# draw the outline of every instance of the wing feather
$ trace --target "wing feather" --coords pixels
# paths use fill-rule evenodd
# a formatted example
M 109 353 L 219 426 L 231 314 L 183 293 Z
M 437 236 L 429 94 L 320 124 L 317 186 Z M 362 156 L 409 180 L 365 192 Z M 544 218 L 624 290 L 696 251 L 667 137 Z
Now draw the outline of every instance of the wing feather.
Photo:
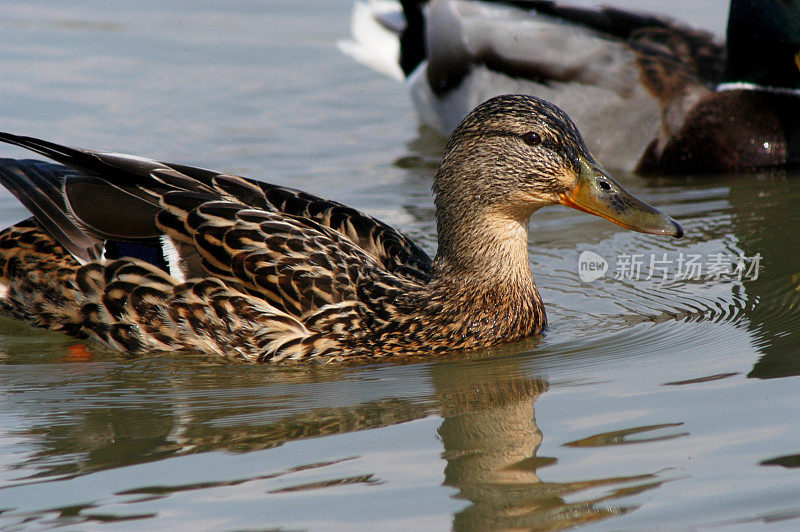
M 187 204 L 191 199 L 175 192 L 163 202 L 165 212 L 183 221 L 177 232 L 174 224 L 163 228 L 169 236 L 184 241 L 191 239 L 202 257 L 204 265 L 222 279 L 241 284 L 252 294 L 262 298 L 278 308 L 299 316 L 313 312 L 324 306 L 355 298 L 355 287 L 367 267 L 382 269 L 373 257 L 335 230 L 304 218 L 295 217 L 280 212 L 256 211 L 244 205 L 217 201 L 202 203 L 187 211 Z
M 259 277 L 241 266 L 254 263 L 238 256 L 241 252 L 253 253 L 253 246 L 266 246 L 275 256 L 269 261 L 259 260 L 260 267 L 287 268 L 300 284 L 291 290 L 284 279 L 284 292 L 296 298 L 302 308 L 309 308 L 311 300 L 334 298 L 327 288 L 338 280 L 350 280 L 346 260 L 369 260 L 375 265 L 403 278 L 427 283 L 431 272 L 431 258 L 407 237 L 382 222 L 341 204 L 292 189 L 198 168 L 134 156 L 72 148 L 33 138 L 0 133 L 0 140 L 33 150 L 72 168 L 33 161 L 5 161 L 0 180 L 21 199 L 51 236 L 82 262 L 97 260 L 105 240 L 134 240 L 161 243 L 160 234 L 170 235 L 178 254 L 200 253 L 203 266 L 210 274 L 246 282 L 252 290 L 263 290 L 269 276 Z M 321 264 L 304 273 L 296 258 L 312 257 Z M 331 277 L 314 285 L 309 279 L 326 268 L 330 268 Z M 191 270 L 189 274 L 200 275 L 201 271 Z M 258 236 L 245 243 L 242 238 Z M 97 206 L 105 198 L 108 204 Z

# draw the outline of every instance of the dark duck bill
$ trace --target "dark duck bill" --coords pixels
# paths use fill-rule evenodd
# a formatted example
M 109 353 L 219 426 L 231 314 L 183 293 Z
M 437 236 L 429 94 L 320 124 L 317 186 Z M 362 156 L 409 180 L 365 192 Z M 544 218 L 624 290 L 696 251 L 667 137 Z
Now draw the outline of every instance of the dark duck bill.
M 681 238 L 684 233 L 682 227 L 669 216 L 632 195 L 593 162 L 581 156 L 576 186 L 570 191 L 561 194 L 560 199 L 562 204 L 606 219 L 628 229 L 644 233 L 670 236 Z

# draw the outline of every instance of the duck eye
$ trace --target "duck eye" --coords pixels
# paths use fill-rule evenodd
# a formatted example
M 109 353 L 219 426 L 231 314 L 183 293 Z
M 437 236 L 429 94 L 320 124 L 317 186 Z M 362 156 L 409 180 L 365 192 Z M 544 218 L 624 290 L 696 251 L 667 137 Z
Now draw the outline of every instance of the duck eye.
M 527 144 L 531 146 L 536 146 L 541 144 L 542 140 L 541 135 L 536 132 L 529 132 L 522 135 L 522 140 Z

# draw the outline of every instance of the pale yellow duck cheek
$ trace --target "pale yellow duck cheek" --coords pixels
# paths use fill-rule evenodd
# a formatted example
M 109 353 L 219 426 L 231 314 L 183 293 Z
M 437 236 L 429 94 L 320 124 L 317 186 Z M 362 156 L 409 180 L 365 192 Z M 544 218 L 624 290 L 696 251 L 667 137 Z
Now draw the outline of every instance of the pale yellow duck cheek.
M 555 174 L 555 176 L 564 189 L 568 190 L 572 190 L 578 185 L 579 179 L 579 173 L 576 169 L 569 167 L 562 167 Z
M 527 218 L 539 208 L 560 203 L 559 195 L 557 194 L 530 189 L 529 190 L 516 192 L 509 196 L 507 204 L 503 208 L 504 213 L 514 219 L 523 220 Z
M 548 177 L 548 183 L 544 190 L 537 190 L 532 187 L 524 192 L 524 200 L 529 203 L 539 205 L 535 208 L 561 203 L 560 196 L 566 191 L 571 191 L 578 186 L 579 176 L 577 172 L 570 168 L 560 166 L 550 170 L 550 174 Z
M 540 193 L 542 199 L 549 198 L 557 202 L 558 195 L 566 190 L 572 190 L 578 185 L 579 177 L 579 170 L 575 168 L 567 161 L 559 157 L 552 156 L 538 162 L 538 171 L 547 176 L 547 184 L 546 189 L 551 190 L 561 189 L 554 193 Z

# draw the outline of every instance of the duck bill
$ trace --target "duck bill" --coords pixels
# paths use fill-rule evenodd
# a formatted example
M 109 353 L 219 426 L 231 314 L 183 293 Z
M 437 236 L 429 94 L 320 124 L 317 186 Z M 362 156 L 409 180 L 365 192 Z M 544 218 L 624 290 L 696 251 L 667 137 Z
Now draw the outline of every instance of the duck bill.
M 633 196 L 594 163 L 581 157 L 577 184 L 574 189 L 559 196 L 562 204 L 606 219 L 628 229 L 644 233 L 672 236 L 678 238 L 683 237 L 683 229 L 675 220 L 655 208 Z

